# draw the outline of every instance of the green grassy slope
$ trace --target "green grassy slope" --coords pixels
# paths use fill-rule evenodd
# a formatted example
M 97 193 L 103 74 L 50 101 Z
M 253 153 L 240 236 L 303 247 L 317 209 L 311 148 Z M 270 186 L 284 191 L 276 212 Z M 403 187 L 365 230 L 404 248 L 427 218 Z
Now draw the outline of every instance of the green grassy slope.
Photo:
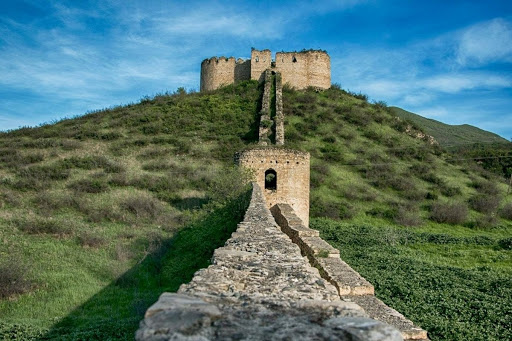
M 391 107 L 393 113 L 402 118 L 411 121 L 419 127 L 426 133 L 434 137 L 442 146 L 451 147 L 476 143 L 508 143 L 509 141 L 496 134 L 478 128 L 467 124 L 459 125 L 450 125 L 431 119 L 425 118 L 397 107 Z
M 232 199 L 244 194 L 244 186 L 237 180 L 245 176 L 232 167 L 234 152 L 254 144 L 257 138 L 257 116 L 261 90 L 255 82 L 245 82 L 208 93 L 162 95 L 144 99 L 138 104 L 114 108 L 37 128 L 27 128 L 0 134 L 0 256 L 11 260 L 0 264 L 6 270 L 17 264 L 26 276 L 17 279 L 19 292 L 0 299 L 0 338 L 46 334 L 46 338 L 130 339 L 145 309 L 165 290 L 175 290 L 200 267 L 206 265 L 213 249 L 223 243 L 240 218 L 245 202 Z M 341 248 L 347 260 L 377 285 L 377 294 L 426 328 L 434 328 L 433 339 L 463 339 L 466 334 L 457 326 L 458 320 L 440 302 L 456 306 L 459 298 L 441 290 L 437 300 L 424 299 L 432 283 L 405 274 L 412 268 L 426 278 L 434 267 L 454 280 L 462 281 L 466 273 L 482 267 L 501 285 L 499 279 L 512 274 L 510 243 L 512 210 L 505 182 L 475 165 L 455 160 L 437 147 L 406 132 L 407 124 L 382 104 L 370 104 L 361 96 L 354 96 L 335 87 L 322 92 L 284 90 L 286 146 L 311 152 L 311 204 L 312 226 L 320 229 L 334 245 Z M 504 307 L 486 306 L 480 314 L 497 316 L 494 334 L 502 336 L 509 319 L 500 315 Z M 483 276 L 478 276 L 464 288 L 468 298 L 488 289 Z M 368 240 L 380 239 L 382 230 L 396 231 L 377 244 L 355 243 L 343 233 L 347 228 L 352 237 L 371 235 Z M 509 305 L 512 300 L 510 286 L 503 285 L 501 291 L 489 292 L 484 301 L 501 300 Z M 469 314 L 475 331 L 486 333 L 489 321 Z M 425 307 L 412 312 L 403 308 L 410 296 Z M 394 283 L 395 269 L 402 263 L 408 265 Z M 401 251 L 395 257 L 389 253 L 396 249 Z

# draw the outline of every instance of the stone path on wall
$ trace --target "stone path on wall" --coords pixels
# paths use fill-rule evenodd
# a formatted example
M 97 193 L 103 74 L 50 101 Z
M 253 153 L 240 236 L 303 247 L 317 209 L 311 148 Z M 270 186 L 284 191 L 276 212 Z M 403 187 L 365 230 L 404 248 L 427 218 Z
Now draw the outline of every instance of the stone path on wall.
M 295 213 L 289 204 L 276 204 L 271 210 L 274 217 L 281 229 L 293 242 L 299 246 L 303 254 L 307 256 L 309 260 L 320 272 L 321 276 L 335 286 L 340 297 L 343 301 L 357 303 L 372 318 L 389 324 L 398 329 L 405 340 L 428 340 L 426 331 L 418 327 L 404 316 L 374 296 L 374 286 L 365 279 L 340 258 L 339 250 L 333 247 L 321 238 L 318 231 L 305 226 Z
M 262 98 L 262 106 L 260 112 L 259 138 L 259 145 L 266 145 L 271 143 L 269 136 L 271 132 L 271 127 L 273 124 L 271 117 L 271 101 L 272 79 L 272 75 L 270 70 L 266 70 L 264 74 L 264 88 Z
M 367 314 L 357 303 L 340 298 L 339 289 L 323 278 L 315 267 L 311 266 L 307 258 L 302 256 L 300 249 L 287 235 L 282 232 L 267 208 L 260 187 L 254 183 L 251 202 L 244 219 L 223 247 L 216 250 L 210 266 L 197 272 L 190 283 L 182 285 L 177 293 L 164 293 L 154 305 L 148 309 L 136 336 L 137 340 L 368 340 L 403 340 L 400 331 L 386 324 L 369 318 Z
M 284 117 L 282 97 L 282 75 L 278 72 L 273 76 L 271 70 L 266 70 L 264 74 L 264 89 L 262 97 L 262 107 L 260 111 L 259 140 L 259 145 L 267 145 L 272 144 L 270 137 L 272 134 L 272 125 L 274 128 L 275 133 L 274 140 L 276 145 L 284 145 L 285 140 L 284 121 Z M 273 94 L 272 91 L 272 85 L 275 80 L 275 117 L 271 117 L 272 106 L 271 99 Z

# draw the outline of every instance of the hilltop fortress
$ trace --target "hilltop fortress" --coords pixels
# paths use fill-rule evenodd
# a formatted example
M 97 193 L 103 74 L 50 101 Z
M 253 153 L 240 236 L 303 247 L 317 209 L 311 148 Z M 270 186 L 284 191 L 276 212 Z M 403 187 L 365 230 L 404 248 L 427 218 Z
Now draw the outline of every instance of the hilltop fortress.
M 222 57 L 213 57 L 204 60 L 201 64 L 201 70 L 200 91 L 207 91 L 213 90 L 225 85 L 231 84 L 238 81 L 249 80 L 257 80 L 261 82 L 264 80 L 264 74 L 266 70 L 270 70 L 275 73 L 279 72 L 282 76 L 282 83 L 298 89 L 303 89 L 310 86 L 325 89 L 331 87 L 331 73 L 330 58 L 326 51 L 318 50 L 305 50 L 298 52 L 277 52 L 273 61 L 271 51 L 267 49 L 261 50 L 252 49 L 251 56 L 249 60 Z

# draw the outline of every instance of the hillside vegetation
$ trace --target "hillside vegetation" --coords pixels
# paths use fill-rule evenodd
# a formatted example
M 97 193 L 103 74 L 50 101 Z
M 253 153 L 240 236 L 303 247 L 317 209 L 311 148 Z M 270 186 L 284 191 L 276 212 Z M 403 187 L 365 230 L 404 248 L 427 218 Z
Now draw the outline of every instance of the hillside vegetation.
M 452 148 L 454 147 L 477 143 L 486 144 L 495 143 L 504 144 L 510 144 L 509 141 L 496 134 L 478 128 L 467 124 L 457 125 L 450 125 L 412 113 L 397 107 L 390 107 L 390 108 L 394 114 L 403 119 L 409 120 L 419 127 L 426 133 L 432 136 L 445 148 Z
M 36 337 L 71 339 L 131 339 L 145 310 L 164 291 L 174 291 L 199 268 L 206 266 L 214 249 L 223 243 L 241 218 L 246 205 L 247 189 L 243 184 L 247 175 L 233 167 L 233 153 L 256 143 L 261 88 L 252 80 L 211 92 L 187 94 L 183 91 L 143 99 L 137 104 L 112 108 L 37 128 L 25 128 L 0 134 L 0 259 L 0 283 L 16 283 L 0 292 L 0 339 Z M 505 181 L 471 162 L 456 160 L 437 146 L 417 138 L 418 131 L 406 131 L 409 124 L 382 103 L 369 104 L 364 95 L 347 93 L 335 86 L 325 91 L 284 89 L 286 146 L 311 152 L 311 225 L 343 252 L 341 256 L 377 286 L 377 295 L 431 332 L 432 339 L 506 339 L 510 337 L 512 294 L 512 208 Z

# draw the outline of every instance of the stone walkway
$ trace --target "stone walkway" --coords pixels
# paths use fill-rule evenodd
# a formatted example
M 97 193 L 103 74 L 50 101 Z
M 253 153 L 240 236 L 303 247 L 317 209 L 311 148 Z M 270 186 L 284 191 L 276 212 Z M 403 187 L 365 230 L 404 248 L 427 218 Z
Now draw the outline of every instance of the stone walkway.
M 337 288 L 321 277 L 318 270 L 310 265 L 308 259 L 302 256 L 299 247 L 285 234 L 280 229 L 266 206 L 259 186 L 255 184 L 250 205 L 243 221 L 223 247 L 216 250 L 210 266 L 197 272 L 190 283 L 182 285 L 177 293 L 164 293 L 157 302 L 149 308 L 137 334 L 137 340 L 403 340 L 400 332 L 391 326 L 369 318 L 358 304 L 341 300 Z

